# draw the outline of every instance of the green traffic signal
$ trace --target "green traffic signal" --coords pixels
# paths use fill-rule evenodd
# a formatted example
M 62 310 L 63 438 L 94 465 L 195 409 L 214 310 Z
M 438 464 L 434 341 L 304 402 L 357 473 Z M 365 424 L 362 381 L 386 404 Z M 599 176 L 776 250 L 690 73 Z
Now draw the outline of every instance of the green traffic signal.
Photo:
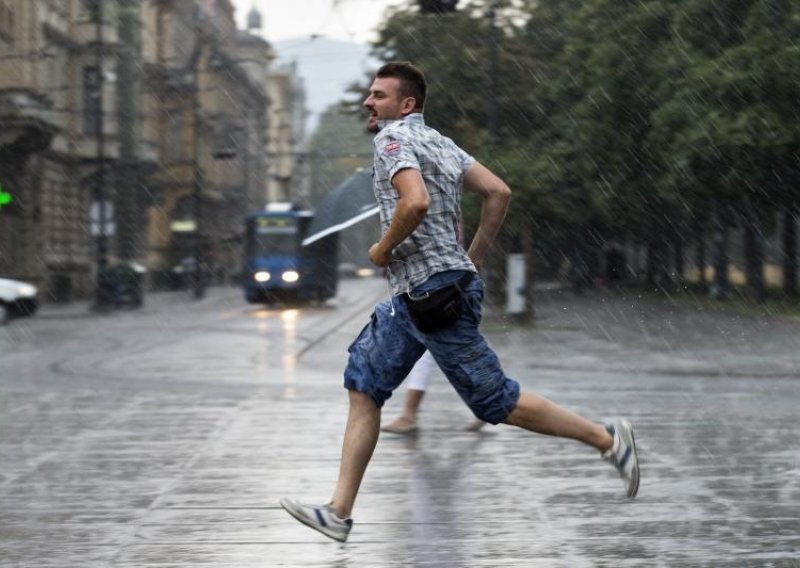
M 8 193 L 3 189 L 2 185 L 0 185 L 0 209 L 2 209 L 2 206 L 10 204 L 13 200 L 12 194 Z

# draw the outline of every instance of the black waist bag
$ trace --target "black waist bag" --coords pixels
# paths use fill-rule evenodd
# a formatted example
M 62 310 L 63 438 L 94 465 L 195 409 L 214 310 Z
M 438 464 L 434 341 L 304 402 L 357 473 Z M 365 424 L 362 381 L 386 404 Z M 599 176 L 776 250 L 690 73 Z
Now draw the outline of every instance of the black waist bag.
M 442 330 L 454 324 L 459 318 L 463 311 L 463 290 L 475 275 L 471 272 L 467 272 L 464 276 L 454 283 L 418 298 L 413 298 L 407 293 L 403 295 L 410 318 L 417 329 L 424 333 L 430 333 Z

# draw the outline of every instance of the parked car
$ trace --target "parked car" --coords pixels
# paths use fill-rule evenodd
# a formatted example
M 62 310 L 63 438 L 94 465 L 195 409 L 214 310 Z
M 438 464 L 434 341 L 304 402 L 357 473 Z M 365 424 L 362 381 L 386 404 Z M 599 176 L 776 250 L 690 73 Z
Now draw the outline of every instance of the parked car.
M 38 291 L 36 287 L 28 283 L 10 279 L 0 278 L 0 324 L 6 323 L 11 318 L 33 315 L 36 311 L 38 307 Z
M 105 307 L 121 307 L 140 308 L 143 303 L 143 279 L 147 268 L 136 263 L 120 263 L 105 268 L 100 274 L 99 283 L 101 293 L 100 304 Z

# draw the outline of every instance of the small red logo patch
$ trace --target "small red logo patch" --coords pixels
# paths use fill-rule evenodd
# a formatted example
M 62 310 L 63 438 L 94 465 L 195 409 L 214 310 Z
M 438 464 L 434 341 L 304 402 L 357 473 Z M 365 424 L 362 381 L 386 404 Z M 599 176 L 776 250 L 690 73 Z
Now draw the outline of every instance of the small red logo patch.
M 393 142 L 388 143 L 384 150 L 384 153 L 389 154 L 395 154 L 399 153 L 400 149 L 400 143 L 396 141 L 391 141 Z

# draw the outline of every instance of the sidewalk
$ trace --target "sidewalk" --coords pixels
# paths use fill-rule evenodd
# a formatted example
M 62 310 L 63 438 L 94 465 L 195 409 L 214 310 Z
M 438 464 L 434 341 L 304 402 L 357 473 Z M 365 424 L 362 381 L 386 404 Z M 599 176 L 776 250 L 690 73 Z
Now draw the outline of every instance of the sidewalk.
M 800 377 L 800 321 L 779 314 L 739 313 L 733 308 L 709 309 L 708 304 L 683 297 L 672 298 L 640 294 L 635 290 L 593 289 L 578 297 L 567 288 L 542 290 L 537 293 L 536 319 L 530 328 L 512 326 L 498 308 L 489 308 L 482 327 L 498 350 L 523 351 L 535 360 L 537 368 L 659 373 L 676 375 L 739 376 L 785 376 Z

